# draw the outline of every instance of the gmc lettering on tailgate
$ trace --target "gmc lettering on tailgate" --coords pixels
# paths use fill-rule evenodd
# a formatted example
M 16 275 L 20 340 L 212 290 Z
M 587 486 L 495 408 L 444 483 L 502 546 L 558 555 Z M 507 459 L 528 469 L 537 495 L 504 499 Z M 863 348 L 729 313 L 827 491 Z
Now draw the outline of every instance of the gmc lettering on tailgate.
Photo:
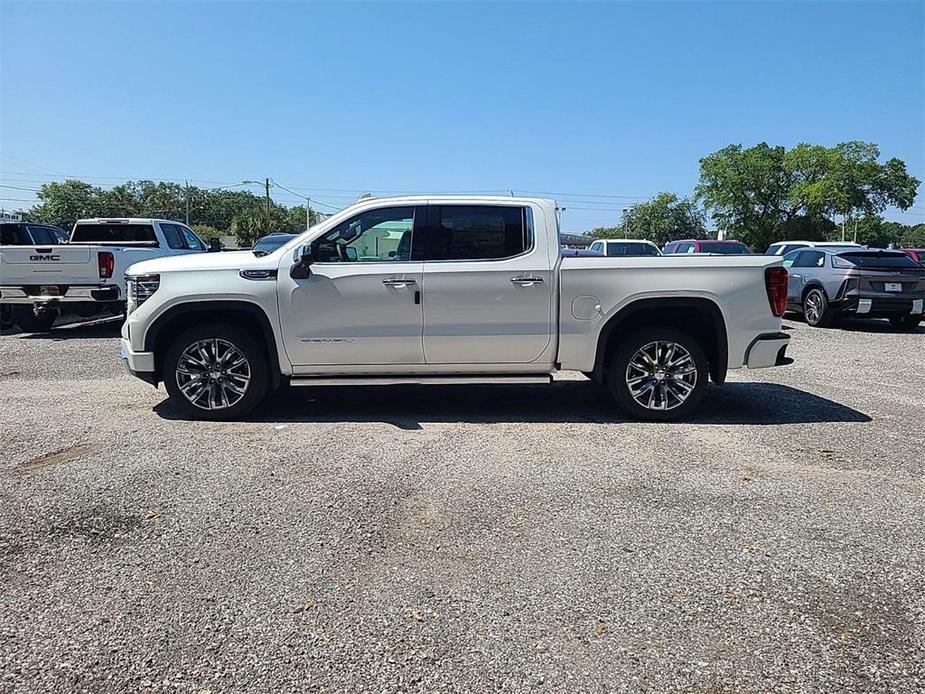
M 60 260 L 60 256 L 56 254 L 35 254 L 30 256 L 30 261 L 51 261 L 56 262 Z

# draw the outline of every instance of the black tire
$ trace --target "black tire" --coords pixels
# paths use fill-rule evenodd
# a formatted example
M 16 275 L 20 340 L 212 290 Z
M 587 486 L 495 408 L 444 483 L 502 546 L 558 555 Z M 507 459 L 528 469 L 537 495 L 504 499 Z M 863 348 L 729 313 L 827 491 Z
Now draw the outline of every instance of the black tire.
M 12 307 L 8 305 L 0 305 L 0 329 L 6 330 L 11 328 L 15 325 L 15 321 L 13 315 Z
M 893 316 L 888 319 L 894 328 L 901 330 L 913 330 L 917 328 L 922 320 L 922 316 L 904 315 L 906 316 Z
M 824 291 L 817 287 L 812 287 L 804 296 L 802 304 L 804 320 L 809 326 L 822 328 L 831 326 L 833 322 L 833 314 L 829 307 L 828 301 Z
M 651 421 L 673 421 L 683 418 L 695 409 L 704 396 L 709 377 L 708 363 L 701 345 L 686 332 L 667 326 L 653 326 L 635 331 L 620 341 L 610 356 L 606 379 L 608 388 L 619 406 L 633 418 Z M 688 361 L 680 363 L 678 369 L 686 370 L 689 365 L 693 367 L 693 380 L 689 373 L 678 379 L 679 371 L 673 374 L 669 369 L 654 368 L 649 381 L 644 381 L 641 387 L 646 387 L 651 383 L 654 394 L 653 408 L 638 401 L 637 397 L 648 399 L 637 390 L 635 397 L 628 381 L 641 378 L 640 369 L 629 365 L 645 347 L 651 350 L 652 343 L 672 343 L 687 352 Z M 657 346 L 652 355 L 659 361 L 665 357 L 668 364 L 677 359 L 677 350 L 672 354 Z M 676 392 L 685 394 L 682 402 L 678 396 L 671 397 Z M 660 409 L 663 397 L 665 402 L 665 409 Z M 682 380 L 684 384 L 683 392 L 678 381 Z
M 194 327 L 180 334 L 167 349 L 162 364 L 162 378 L 170 398 L 184 413 L 192 418 L 219 421 L 239 419 L 259 405 L 270 390 L 271 378 L 268 357 L 264 346 L 245 331 L 235 326 L 221 323 L 214 323 Z M 245 358 L 249 380 L 243 388 L 243 395 L 235 396 L 223 386 L 229 383 L 240 388 L 243 381 L 242 370 L 234 374 L 219 366 L 203 369 L 204 374 L 221 373 L 216 378 L 204 377 L 197 379 L 209 389 L 198 400 L 196 405 L 181 389 L 180 379 L 185 380 L 184 386 L 190 386 L 189 371 L 178 372 L 178 367 L 185 351 L 199 341 L 219 341 L 219 356 L 228 353 L 226 345 L 230 345 Z M 222 396 L 231 404 L 224 405 L 219 401 Z M 191 365 L 184 357 L 184 370 Z M 188 388 L 192 393 L 201 392 L 196 388 Z M 206 345 L 207 357 L 213 351 Z
M 40 316 L 36 316 L 31 305 L 13 305 L 13 318 L 15 322 L 24 332 L 31 333 L 41 333 L 49 331 L 57 318 L 56 312 L 52 311 L 42 313 Z

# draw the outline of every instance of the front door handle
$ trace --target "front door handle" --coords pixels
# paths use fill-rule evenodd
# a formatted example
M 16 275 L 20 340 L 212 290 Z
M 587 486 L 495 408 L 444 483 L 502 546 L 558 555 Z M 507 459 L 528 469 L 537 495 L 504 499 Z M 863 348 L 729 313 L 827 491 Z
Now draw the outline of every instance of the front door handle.
M 531 286 L 536 283 L 542 283 L 544 282 L 543 278 L 537 277 L 515 277 L 511 278 L 511 282 L 518 285 L 525 286 Z
M 385 286 L 390 287 L 402 288 L 416 284 L 416 281 L 413 279 L 401 278 L 387 278 L 382 280 L 382 282 Z

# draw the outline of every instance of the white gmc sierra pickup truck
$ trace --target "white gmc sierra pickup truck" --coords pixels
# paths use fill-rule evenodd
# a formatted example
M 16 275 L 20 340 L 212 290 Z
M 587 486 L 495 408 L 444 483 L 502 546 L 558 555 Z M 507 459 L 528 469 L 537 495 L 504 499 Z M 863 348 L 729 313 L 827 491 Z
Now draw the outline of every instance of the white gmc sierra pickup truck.
M 128 315 L 122 331 L 121 358 L 130 373 L 156 386 L 162 380 L 172 400 L 188 415 L 208 419 L 236 419 L 252 409 L 277 386 L 404 384 L 549 383 L 557 369 L 577 370 L 608 386 L 617 403 L 632 417 L 665 421 L 685 416 L 701 400 L 709 379 L 722 384 L 728 368 L 760 368 L 791 363 L 785 354 L 790 337 L 781 331 L 788 277 L 780 258 L 765 256 L 561 257 L 555 201 L 507 197 L 419 196 L 364 200 L 322 222 L 269 255 L 258 257 L 247 251 L 155 260 L 136 264 L 128 270 Z
M 105 313 L 118 314 L 123 312 L 126 301 L 123 276 L 129 266 L 139 261 L 167 256 L 206 252 L 206 246 L 190 228 L 181 223 L 168 220 L 130 218 L 116 219 L 97 219 L 78 219 L 71 232 L 69 241 L 64 245 L 0 246 L 0 304 L 11 306 L 14 320 L 26 332 L 41 332 L 50 329 L 58 315 L 75 314 L 87 317 Z

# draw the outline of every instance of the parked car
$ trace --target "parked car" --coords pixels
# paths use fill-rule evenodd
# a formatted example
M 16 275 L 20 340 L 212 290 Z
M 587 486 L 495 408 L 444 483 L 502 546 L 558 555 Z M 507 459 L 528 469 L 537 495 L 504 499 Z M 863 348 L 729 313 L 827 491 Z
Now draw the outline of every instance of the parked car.
M 206 246 L 190 228 L 178 222 L 168 220 L 134 219 L 87 219 L 76 221 L 67 244 L 59 245 L 0 246 L 0 305 L 10 305 L 15 322 L 26 332 L 39 332 L 49 330 L 59 315 L 74 314 L 84 317 L 123 313 L 126 302 L 124 273 L 134 262 L 165 256 L 206 252 Z
M 586 249 L 579 249 L 569 248 L 563 245 L 560 250 L 561 257 L 602 257 L 603 254 L 598 250 Z
M 840 316 L 888 318 L 895 327 L 913 330 L 922 320 L 925 303 L 925 268 L 900 251 L 861 249 L 846 250 L 828 247 L 793 250 L 783 257 L 785 267 L 789 268 L 788 297 L 788 309 L 802 313 L 808 325 L 822 327 L 830 325 Z
M 803 248 L 829 248 L 837 250 L 842 249 L 865 248 L 861 245 L 853 242 L 831 242 L 809 241 L 795 240 L 797 241 L 790 241 L 778 242 L 770 245 L 764 254 L 782 256 L 791 251 Z
M 266 255 L 276 250 L 296 236 L 296 234 L 280 232 L 276 232 L 260 238 L 256 241 L 251 249 L 255 256 L 259 256 Z
M 746 244 L 735 240 L 699 240 L 692 239 L 669 242 L 662 251 L 664 255 L 679 254 L 692 254 L 699 253 L 703 254 L 738 255 L 751 255 L 752 251 Z
M 68 242 L 68 236 L 67 232 L 56 226 L 44 224 L 20 222 L 6 222 L 0 224 L 0 245 L 7 246 L 46 246 L 62 244 Z
M 292 386 L 498 383 L 503 384 L 549 383 L 558 369 L 577 370 L 606 385 L 620 406 L 633 417 L 669 421 L 689 414 L 703 396 L 709 379 L 722 384 L 729 369 L 785 365 L 789 336 L 780 330 L 786 299 L 786 273 L 779 258 L 698 256 L 668 260 L 658 257 L 561 259 L 554 200 L 492 196 L 418 196 L 364 200 L 330 217 L 265 257 L 234 253 L 150 260 L 130 267 L 128 315 L 122 330 L 121 356 L 128 371 L 153 385 L 163 382 L 172 401 L 188 416 L 218 420 L 240 418 L 284 382 Z M 368 253 L 345 250 L 369 247 L 399 231 L 410 252 L 385 251 L 367 262 Z
M 917 262 L 922 265 L 925 265 L 925 248 L 903 248 L 897 250 L 900 250 Z
M 632 256 L 658 256 L 662 254 L 656 245 L 650 241 L 637 239 L 602 239 L 594 241 L 589 248 L 609 257 Z

